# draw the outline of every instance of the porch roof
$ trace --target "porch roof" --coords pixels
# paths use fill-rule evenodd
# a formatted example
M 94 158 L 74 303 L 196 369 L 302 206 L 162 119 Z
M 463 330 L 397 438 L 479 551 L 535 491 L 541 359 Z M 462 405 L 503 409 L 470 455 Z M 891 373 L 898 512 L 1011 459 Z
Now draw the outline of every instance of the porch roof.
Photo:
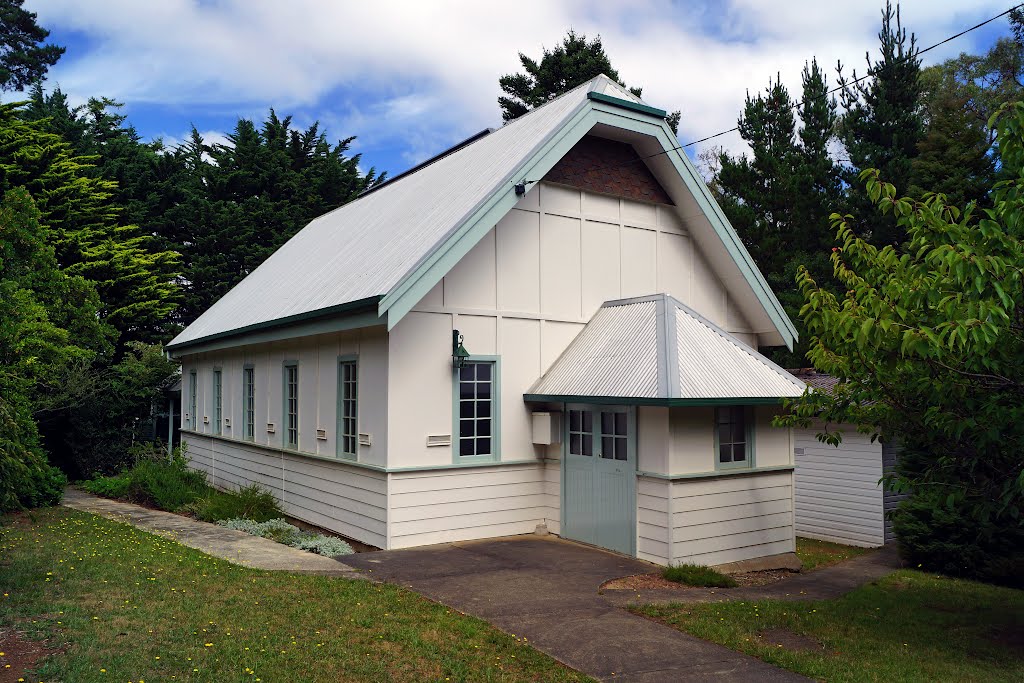
M 523 396 L 529 402 L 575 402 L 662 405 L 770 404 L 802 395 L 805 384 L 730 334 L 666 293 L 650 296 L 606 302 L 552 366 Z

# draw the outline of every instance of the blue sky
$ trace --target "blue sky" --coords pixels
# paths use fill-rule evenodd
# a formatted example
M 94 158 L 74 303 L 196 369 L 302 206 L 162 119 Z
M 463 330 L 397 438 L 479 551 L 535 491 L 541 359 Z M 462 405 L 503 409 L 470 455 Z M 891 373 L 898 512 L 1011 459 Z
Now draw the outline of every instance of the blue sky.
M 515 3 L 434 1 L 226 0 L 103 0 L 29 0 L 26 5 L 67 51 L 48 79 L 47 87 L 59 86 L 77 103 L 91 96 L 108 96 L 125 103 L 124 112 L 143 137 L 181 141 L 193 125 L 211 141 L 220 141 L 240 117 L 262 120 L 270 107 L 304 127 L 318 119 L 331 140 L 357 135 L 353 150 L 363 153 L 363 164 L 395 174 L 483 128 L 500 125 L 498 76 L 518 70 L 518 51 L 538 58 L 543 46 L 554 46 L 570 27 L 591 37 L 600 34 L 612 62 L 628 85 L 642 85 L 645 99 L 655 106 L 684 112 L 679 135 L 683 143 L 734 126 L 746 92 L 760 90 L 777 74 L 796 93 L 802 64 L 813 56 L 833 74 L 837 60 L 863 71 L 865 52 L 876 48 L 881 3 L 876 0 L 788 0 L 726 0 L 722 2 L 523 0 Z M 901 7 L 904 23 L 925 47 L 1010 7 L 1008 0 L 907 0 Z M 924 56 L 926 65 L 966 51 L 981 52 L 1009 30 L 1005 18 Z M 712 142 L 738 152 L 743 143 L 734 133 Z

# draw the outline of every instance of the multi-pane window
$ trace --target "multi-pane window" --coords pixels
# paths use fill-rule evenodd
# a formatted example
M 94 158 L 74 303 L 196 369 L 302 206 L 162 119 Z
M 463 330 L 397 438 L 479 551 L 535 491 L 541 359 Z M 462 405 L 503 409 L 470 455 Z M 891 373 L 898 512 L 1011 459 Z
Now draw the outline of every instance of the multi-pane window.
M 599 411 L 572 409 L 568 411 L 569 454 L 591 457 L 595 455 L 603 459 L 624 461 L 628 459 L 628 416 L 626 412 L 609 410 Z
M 355 360 L 344 360 L 339 362 L 339 380 L 338 445 L 339 455 L 353 457 L 357 456 L 358 440 L 358 430 L 357 407 L 358 396 L 357 375 L 357 365 Z
M 195 430 L 197 423 L 197 372 L 190 372 L 189 393 L 189 404 L 187 426 L 190 430 Z
M 627 415 L 623 412 L 601 412 L 601 451 L 600 456 L 605 459 L 627 460 Z
M 593 411 L 569 410 L 569 452 L 574 455 L 593 456 Z
M 494 410 L 495 362 L 469 362 L 458 370 L 458 456 L 494 456 L 496 452 L 496 441 L 494 431 Z
M 254 440 L 255 434 L 255 413 L 254 368 L 248 367 L 243 369 L 243 435 L 246 440 Z
M 743 406 L 734 406 L 725 408 L 719 408 L 716 412 L 716 421 L 718 448 L 718 461 L 720 466 L 727 467 L 747 466 L 749 462 L 748 428 L 747 413 Z
M 214 434 L 222 434 L 222 371 L 216 368 L 213 372 L 213 385 L 212 389 L 213 399 L 213 418 L 214 422 L 213 429 Z
M 284 390 L 285 408 L 284 412 L 285 432 L 285 443 L 288 448 L 298 448 L 298 366 L 294 364 L 285 365 Z

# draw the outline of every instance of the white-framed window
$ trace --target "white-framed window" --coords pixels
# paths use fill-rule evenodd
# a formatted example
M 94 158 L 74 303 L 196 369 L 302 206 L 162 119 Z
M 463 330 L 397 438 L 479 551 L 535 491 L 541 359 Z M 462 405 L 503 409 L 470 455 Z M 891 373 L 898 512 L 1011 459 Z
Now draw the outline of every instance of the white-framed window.
M 194 370 L 190 372 L 189 389 L 189 404 L 187 420 L 187 428 L 194 431 L 197 425 L 197 372 Z
M 284 433 L 285 447 L 297 449 L 299 444 L 299 407 L 298 403 L 299 385 L 299 373 L 298 362 L 288 361 L 284 365 L 284 385 L 283 389 L 284 407 Z
M 338 382 L 338 421 L 337 430 L 338 438 L 337 442 L 338 456 L 349 459 L 356 459 L 358 455 L 358 373 L 357 360 L 353 357 L 343 357 L 339 359 Z
M 497 460 L 500 456 L 500 386 L 499 382 L 500 364 L 496 357 L 469 357 L 463 366 L 454 370 L 454 411 L 455 433 L 453 443 L 456 462 L 472 459 L 487 460 Z
M 217 435 L 222 434 L 222 370 L 218 368 L 213 370 L 212 379 L 213 418 L 213 433 Z
M 716 466 L 720 469 L 742 468 L 751 467 L 753 462 L 753 445 L 752 414 L 749 408 L 742 406 L 729 406 L 716 408 L 715 419 Z
M 254 367 L 248 366 L 243 368 L 243 395 L 242 399 L 243 417 L 243 438 L 247 440 L 254 440 L 255 436 L 255 385 Z

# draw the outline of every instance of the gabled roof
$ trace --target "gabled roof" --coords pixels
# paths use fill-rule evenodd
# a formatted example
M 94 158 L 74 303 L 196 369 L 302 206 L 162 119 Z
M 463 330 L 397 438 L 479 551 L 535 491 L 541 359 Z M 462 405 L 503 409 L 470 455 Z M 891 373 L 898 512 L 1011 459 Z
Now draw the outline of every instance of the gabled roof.
M 752 310 L 761 329 L 755 330 L 777 343 L 792 344 L 796 331 L 708 192 L 663 119 L 664 112 L 650 107 L 606 76 L 599 76 L 492 132 L 452 148 L 450 152 L 312 221 L 168 344 L 172 352 L 253 331 L 373 307 L 390 329 L 517 203 L 514 183 L 541 178 L 576 142 L 595 127 L 630 131 L 655 145 L 671 163 L 676 185 L 688 194 L 690 216 L 708 215 L 706 232 L 718 245 L 702 245 L 721 253 L 717 270 L 744 284 L 749 295 L 744 312 L 750 319 Z
M 803 394 L 804 384 L 740 341 L 667 294 L 606 302 L 547 372 L 526 394 L 526 400 L 540 402 L 612 399 L 616 402 L 667 405 L 694 405 L 775 403 L 781 398 L 794 398 Z

